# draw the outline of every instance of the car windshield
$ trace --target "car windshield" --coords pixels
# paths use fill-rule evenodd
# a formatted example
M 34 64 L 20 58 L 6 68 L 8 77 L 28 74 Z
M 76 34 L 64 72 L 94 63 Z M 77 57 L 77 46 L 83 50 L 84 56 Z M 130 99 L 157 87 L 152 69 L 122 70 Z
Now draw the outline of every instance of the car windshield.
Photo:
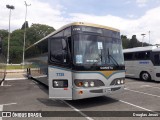
M 110 65 L 115 66 L 124 65 L 124 60 L 122 51 L 122 47 L 121 40 L 116 38 L 103 37 L 94 35 L 86 35 L 80 34 L 74 36 L 74 56 L 75 64 L 82 65 L 100 65 L 98 66 L 106 65 Z

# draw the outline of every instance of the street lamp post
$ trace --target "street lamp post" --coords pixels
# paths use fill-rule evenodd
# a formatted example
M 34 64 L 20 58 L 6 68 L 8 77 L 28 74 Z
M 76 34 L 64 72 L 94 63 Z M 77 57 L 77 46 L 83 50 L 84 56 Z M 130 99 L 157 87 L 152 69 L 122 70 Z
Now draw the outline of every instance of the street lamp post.
M 143 41 L 146 34 L 141 34 L 142 36 L 142 48 L 143 46 Z
M 149 45 L 150 43 L 150 30 L 149 32 Z
M 26 33 L 26 24 L 27 12 L 27 7 L 31 5 L 32 4 L 27 4 L 25 0 L 24 2 L 25 2 L 26 9 L 25 16 L 25 22 L 24 35 L 24 39 L 23 52 L 23 61 L 22 62 L 24 67 L 24 62 L 25 50 L 25 45 Z
M 9 52 L 10 38 L 10 24 L 11 14 L 11 10 L 15 9 L 16 8 L 12 5 L 6 5 L 7 6 L 5 7 L 9 9 L 9 24 L 8 37 L 8 46 L 7 59 L 7 64 L 9 64 Z

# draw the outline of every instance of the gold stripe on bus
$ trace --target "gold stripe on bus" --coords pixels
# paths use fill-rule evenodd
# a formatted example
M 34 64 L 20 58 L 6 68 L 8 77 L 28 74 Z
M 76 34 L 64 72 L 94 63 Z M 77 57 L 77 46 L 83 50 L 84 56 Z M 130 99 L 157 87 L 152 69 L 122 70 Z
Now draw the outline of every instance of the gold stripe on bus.
M 100 71 L 104 76 L 108 78 L 110 76 L 117 71 Z

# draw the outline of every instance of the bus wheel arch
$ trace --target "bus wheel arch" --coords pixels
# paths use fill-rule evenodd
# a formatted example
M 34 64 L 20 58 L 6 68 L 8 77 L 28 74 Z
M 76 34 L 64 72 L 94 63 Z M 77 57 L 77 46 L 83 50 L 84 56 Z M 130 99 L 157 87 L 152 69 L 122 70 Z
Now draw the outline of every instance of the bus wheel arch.
M 146 71 L 142 71 L 140 74 L 140 79 L 145 80 L 143 81 L 147 81 L 151 80 L 151 75 Z

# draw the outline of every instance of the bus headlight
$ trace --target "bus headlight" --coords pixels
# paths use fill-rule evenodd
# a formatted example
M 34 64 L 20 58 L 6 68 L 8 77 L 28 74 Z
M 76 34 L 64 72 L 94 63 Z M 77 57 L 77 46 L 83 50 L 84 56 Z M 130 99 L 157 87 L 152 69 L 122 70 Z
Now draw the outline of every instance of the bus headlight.
M 59 85 L 57 81 L 54 81 L 54 86 L 58 87 Z
M 120 80 L 117 80 L 117 83 L 118 85 L 122 83 L 121 82 Z
M 89 86 L 88 82 L 84 82 L 84 86 L 87 87 Z
M 124 84 L 124 80 L 122 78 L 121 80 L 121 84 Z
M 68 88 L 68 80 L 53 80 L 52 82 L 52 86 L 55 88 Z
M 110 84 L 111 85 L 121 85 L 125 83 L 125 78 L 116 78 L 118 79 L 114 79 Z
M 92 87 L 96 86 L 95 85 L 93 81 L 91 82 L 90 83 L 91 88 Z
M 75 78 L 74 83 L 77 87 L 95 87 L 106 86 L 104 84 L 101 80 L 91 79 L 76 79 Z

